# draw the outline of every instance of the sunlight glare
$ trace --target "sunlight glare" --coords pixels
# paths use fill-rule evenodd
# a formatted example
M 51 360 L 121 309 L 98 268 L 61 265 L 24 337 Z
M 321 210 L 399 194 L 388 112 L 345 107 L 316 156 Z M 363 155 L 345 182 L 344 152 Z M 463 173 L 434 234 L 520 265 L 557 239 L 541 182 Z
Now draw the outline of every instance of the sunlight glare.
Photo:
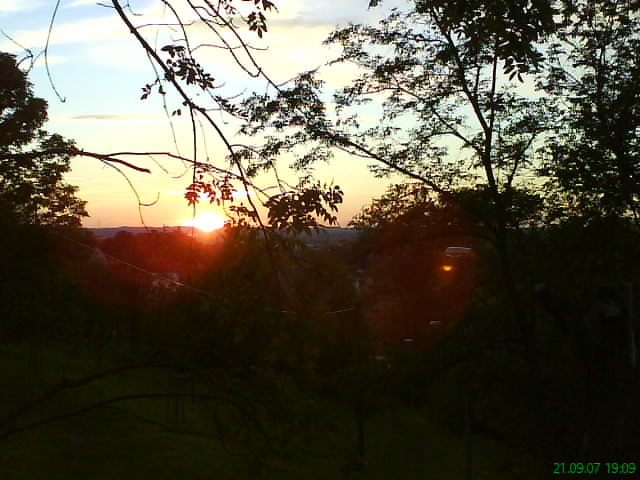
M 190 219 L 185 222 L 185 226 L 193 226 L 199 230 L 205 232 L 209 232 L 223 227 L 225 223 L 225 219 L 219 214 L 215 212 L 202 212 L 197 215 L 194 219 Z

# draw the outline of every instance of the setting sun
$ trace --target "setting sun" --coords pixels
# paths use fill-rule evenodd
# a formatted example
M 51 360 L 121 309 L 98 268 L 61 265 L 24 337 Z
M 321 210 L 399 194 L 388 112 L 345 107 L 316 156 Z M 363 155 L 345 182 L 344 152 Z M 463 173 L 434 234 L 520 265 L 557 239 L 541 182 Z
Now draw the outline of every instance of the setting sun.
M 225 219 L 218 213 L 208 211 L 210 212 L 203 212 L 196 215 L 195 219 L 190 219 L 185 222 L 185 226 L 193 226 L 199 230 L 204 232 L 208 232 L 224 227 Z

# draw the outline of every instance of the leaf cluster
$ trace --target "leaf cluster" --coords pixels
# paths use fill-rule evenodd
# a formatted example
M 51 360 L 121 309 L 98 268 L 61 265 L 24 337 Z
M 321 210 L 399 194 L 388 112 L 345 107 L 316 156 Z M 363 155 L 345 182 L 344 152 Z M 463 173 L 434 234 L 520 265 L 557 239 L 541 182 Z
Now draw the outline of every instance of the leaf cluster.
M 170 68 L 171 72 L 165 74 L 165 80 L 171 80 L 175 77 L 179 78 L 188 85 L 194 84 L 199 86 L 203 91 L 214 87 L 214 79 L 192 56 L 187 53 L 187 49 L 183 46 L 179 45 L 166 45 L 160 50 L 168 53 L 170 58 L 164 62 Z
M 201 196 L 205 196 L 211 203 L 216 202 L 217 206 L 226 201 L 233 202 L 233 194 L 235 190 L 227 176 L 220 179 L 213 178 L 209 181 L 205 181 L 204 176 L 204 172 L 201 170 L 195 172 L 195 179 L 186 189 L 184 196 L 190 206 L 198 204 Z
M 338 206 L 342 201 L 344 194 L 338 185 L 323 185 L 318 182 L 303 188 L 299 191 L 286 192 L 273 196 L 266 201 L 265 205 L 269 210 L 269 223 L 273 228 L 290 230 L 294 232 L 308 232 L 313 228 L 318 228 L 317 217 L 330 224 L 337 223 L 337 217 L 331 212 L 337 212 Z
M 263 13 L 263 11 L 268 11 L 276 8 L 274 3 L 269 0 L 253 0 L 255 5 L 258 9 L 250 13 L 245 19 L 250 31 L 256 32 L 259 38 L 262 38 L 264 33 L 268 31 L 266 18 Z M 244 0 L 248 2 L 252 0 Z
M 522 75 L 538 68 L 544 58 L 537 46 L 544 38 L 555 32 L 556 24 L 554 17 L 556 10 L 550 0 L 532 2 L 527 0 L 511 0 L 507 1 L 487 0 L 460 1 L 456 0 L 417 0 L 416 5 L 416 12 L 433 15 L 442 30 L 451 31 L 462 43 L 462 48 L 465 54 L 475 56 L 480 54 L 487 46 L 494 47 L 498 58 L 504 62 L 503 71 L 512 80 L 516 74 L 521 81 Z

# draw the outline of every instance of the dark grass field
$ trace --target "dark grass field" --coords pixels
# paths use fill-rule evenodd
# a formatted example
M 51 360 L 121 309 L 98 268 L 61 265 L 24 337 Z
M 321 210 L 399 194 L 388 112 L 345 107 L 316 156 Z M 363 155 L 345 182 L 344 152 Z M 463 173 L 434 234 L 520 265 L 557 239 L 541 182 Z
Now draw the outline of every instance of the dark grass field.
M 356 424 L 351 413 L 343 406 L 326 402 L 321 404 L 322 415 L 334 417 L 342 427 L 332 438 L 336 445 L 329 445 L 327 439 L 304 446 L 313 451 L 331 451 L 337 454 L 327 458 L 296 452 L 260 463 L 246 455 L 235 455 L 226 451 L 214 435 L 206 437 L 179 432 L 183 430 L 202 430 L 207 423 L 201 411 L 187 400 L 184 405 L 184 418 L 170 418 L 173 406 L 167 399 L 147 399 L 119 402 L 94 409 L 80 415 L 34 428 L 0 440 L 0 480 L 132 479 L 139 480 L 178 479 L 182 480 L 263 478 L 268 479 L 434 479 L 464 479 L 463 450 L 463 435 L 439 425 L 437 412 L 397 407 L 384 409 L 372 415 L 365 423 L 365 459 L 349 452 L 356 452 Z M 0 413 L 4 414 L 11 408 L 60 381 L 62 377 L 77 378 L 96 370 L 96 352 L 70 352 L 67 348 L 53 345 L 3 344 L 0 349 Z M 63 392 L 20 421 L 26 422 L 71 411 L 112 397 L 139 393 L 171 391 L 166 375 L 158 370 L 142 369 L 107 377 L 79 388 Z M 545 477 L 533 459 L 513 452 L 506 446 L 480 436 L 473 436 L 473 471 L 475 479 L 529 479 Z M 114 362 L 119 352 L 108 352 L 102 362 Z

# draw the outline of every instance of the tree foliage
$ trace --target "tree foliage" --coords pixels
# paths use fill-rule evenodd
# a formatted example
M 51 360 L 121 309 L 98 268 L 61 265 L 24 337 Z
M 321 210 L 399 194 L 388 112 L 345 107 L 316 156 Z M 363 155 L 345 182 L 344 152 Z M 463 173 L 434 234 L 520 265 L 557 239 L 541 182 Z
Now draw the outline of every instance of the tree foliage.
M 423 13 L 429 12 L 445 30 L 454 31 L 457 37 L 463 39 L 464 50 L 475 55 L 486 45 L 493 45 L 498 58 L 504 62 L 504 71 L 511 78 L 517 75 L 520 80 L 522 74 L 538 69 L 544 57 L 539 50 L 539 44 L 549 35 L 555 31 L 554 10 L 551 2 L 547 0 L 534 2 L 520 0 L 502 1 L 488 0 L 460 1 L 439 0 L 435 1 L 416 1 L 416 11 Z
M 343 89 L 336 97 L 339 110 L 345 112 L 346 124 L 345 134 L 352 138 L 364 138 L 357 143 L 370 145 L 372 159 L 382 159 L 379 174 L 399 172 L 422 182 L 440 194 L 468 181 L 481 181 L 489 186 L 497 202 L 531 164 L 532 144 L 546 127 L 547 107 L 545 100 L 533 100 L 519 94 L 516 86 L 503 77 L 499 67 L 506 53 L 496 30 L 465 36 L 465 18 L 444 18 L 445 6 L 418 3 L 408 12 L 394 11 L 377 26 L 352 25 L 334 32 L 326 42 L 341 44 L 344 53 L 336 61 L 354 63 L 364 72 L 353 84 Z M 367 103 L 381 106 L 378 126 L 362 125 L 346 112 Z M 459 148 L 462 153 L 452 155 Z
M 640 191 L 640 59 L 640 6 L 635 2 L 603 0 L 595 2 L 571 2 L 564 14 L 564 22 L 555 42 L 549 47 L 551 52 L 548 74 L 540 84 L 561 106 L 556 128 L 558 133 L 548 142 L 546 171 L 567 195 L 563 203 L 570 203 L 568 211 L 592 217 L 602 215 L 632 215 L 638 222 L 638 202 Z
M 2 157 L 0 161 L 0 207 L 14 212 L 21 222 L 51 225 L 66 225 L 79 226 L 81 218 L 87 215 L 84 202 L 76 196 L 77 188 L 66 183 L 63 177 L 70 169 L 70 161 L 74 147 L 73 143 L 56 134 L 50 134 L 41 128 L 47 119 L 47 105 L 46 101 L 33 95 L 32 86 L 28 81 L 26 73 L 19 69 L 14 56 L 0 51 L 0 153 Z

